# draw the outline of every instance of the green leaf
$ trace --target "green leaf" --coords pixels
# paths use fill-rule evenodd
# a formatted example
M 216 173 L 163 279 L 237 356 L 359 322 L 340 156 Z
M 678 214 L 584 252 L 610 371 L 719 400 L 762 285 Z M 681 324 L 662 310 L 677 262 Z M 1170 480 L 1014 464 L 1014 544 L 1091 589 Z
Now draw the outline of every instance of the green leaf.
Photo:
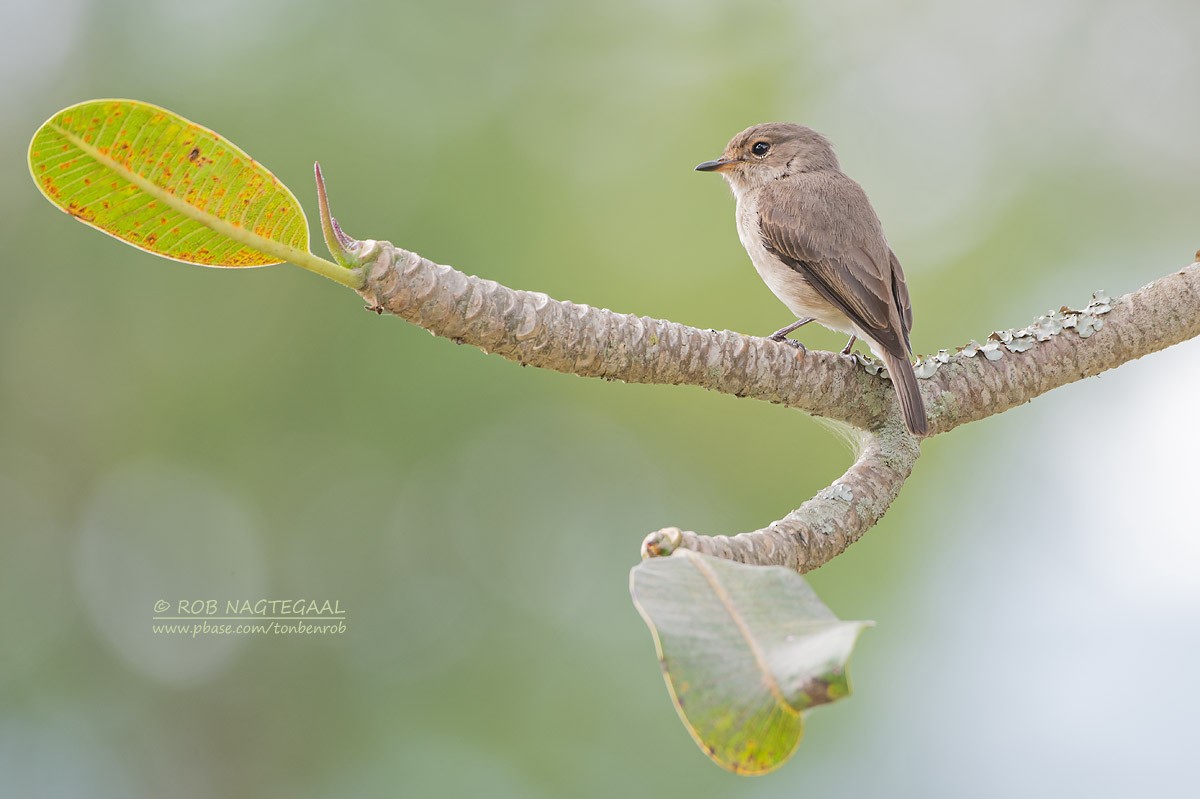
M 353 287 L 359 282 L 355 273 L 310 254 L 308 224 L 298 200 L 277 178 L 238 147 L 216 133 L 157 106 L 133 100 L 109 99 L 83 102 L 60 111 L 38 128 L 29 147 L 29 164 L 34 180 L 45 197 L 78 220 L 143 250 L 178 261 L 217 267 L 254 267 L 289 261 Z
M 842 698 L 850 692 L 845 666 L 860 632 L 871 622 L 837 620 L 798 573 L 781 567 L 750 566 L 678 549 L 672 556 L 645 560 L 630 572 L 633 601 L 653 634 L 669 692 L 684 723 L 696 742 L 717 764 L 738 774 L 759 774 L 775 769 L 791 756 L 803 735 L 803 710 Z

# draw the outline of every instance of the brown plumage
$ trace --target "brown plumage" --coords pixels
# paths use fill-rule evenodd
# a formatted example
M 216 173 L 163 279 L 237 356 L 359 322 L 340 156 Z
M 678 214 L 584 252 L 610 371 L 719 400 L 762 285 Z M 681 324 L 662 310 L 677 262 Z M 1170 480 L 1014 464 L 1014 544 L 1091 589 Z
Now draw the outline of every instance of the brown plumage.
M 781 122 L 754 126 L 733 137 L 721 159 L 698 165 L 699 171 L 720 171 L 736 196 L 738 235 L 764 281 L 801 321 L 771 336 L 780 341 L 794 328 L 813 319 L 828 328 L 862 338 L 885 363 L 891 376 L 908 430 L 918 436 L 927 433 L 925 409 L 912 365 L 909 335 L 912 325 L 912 308 L 901 265 L 887 243 L 879 221 L 860 185 L 842 173 L 829 141 L 808 127 Z

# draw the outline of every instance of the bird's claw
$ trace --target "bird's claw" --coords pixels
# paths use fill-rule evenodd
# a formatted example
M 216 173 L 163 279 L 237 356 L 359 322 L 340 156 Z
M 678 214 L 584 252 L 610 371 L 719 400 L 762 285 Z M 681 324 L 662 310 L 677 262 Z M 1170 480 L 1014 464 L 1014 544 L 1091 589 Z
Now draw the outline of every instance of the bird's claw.
M 807 349 L 803 343 L 797 340 L 790 339 L 782 335 L 771 335 L 768 339 L 779 343 L 783 343 L 793 348 L 798 350 L 803 354 L 807 354 Z

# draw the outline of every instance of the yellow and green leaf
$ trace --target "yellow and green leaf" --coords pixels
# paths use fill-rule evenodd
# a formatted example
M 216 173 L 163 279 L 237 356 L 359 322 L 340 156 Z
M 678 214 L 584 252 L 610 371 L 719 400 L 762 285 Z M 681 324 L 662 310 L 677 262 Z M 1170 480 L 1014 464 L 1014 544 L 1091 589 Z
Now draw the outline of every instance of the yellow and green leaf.
M 64 109 L 47 120 L 34 135 L 29 152 L 30 170 L 40 190 L 53 203 L 80 221 L 141 249 L 177 261 L 217 267 L 251 267 L 290 262 L 353 286 L 348 270 L 310 254 L 308 224 L 298 199 L 272 173 L 221 135 L 157 106 L 133 100 L 108 99 L 88 101 Z

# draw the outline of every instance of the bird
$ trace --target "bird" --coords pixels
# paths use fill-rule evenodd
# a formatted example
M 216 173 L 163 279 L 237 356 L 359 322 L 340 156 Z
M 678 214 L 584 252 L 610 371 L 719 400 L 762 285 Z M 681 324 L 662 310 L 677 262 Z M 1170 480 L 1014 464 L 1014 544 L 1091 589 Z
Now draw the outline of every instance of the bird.
M 851 337 L 842 353 L 849 356 L 856 339 L 862 339 L 885 364 L 897 396 L 907 430 L 917 437 L 928 433 L 926 412 L 911 360 L 912 307 L 902 267 L 885 238 L 880 222 L 862 186 L 843 173 L 830 141 L 815 130 L 799 124 L 777 122 L 754 125 L 732 137 L 720 158 L 700 163 L 695 170 L 722 174 L 736 198 L 736 220 L 739 238 L 760 277 L 798 319 L 768 337 L 803 349 L 803 345 L 786 339 L 789 333 L 812 321 Z

